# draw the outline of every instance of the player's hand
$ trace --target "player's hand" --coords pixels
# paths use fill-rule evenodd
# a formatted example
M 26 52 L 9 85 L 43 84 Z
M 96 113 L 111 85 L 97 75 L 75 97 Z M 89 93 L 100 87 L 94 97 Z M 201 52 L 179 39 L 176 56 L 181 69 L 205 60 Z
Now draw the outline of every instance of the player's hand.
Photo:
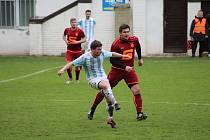
M 127 66 L 126 66 L 125 70 L 128 72 L 132 71 L 133 69 L 133 67 Z
M 57 73 L 59 77 L 60 76 L 64 74 L 64 70 L 60 69 Z
M 140 66 L 144 65 L 143 64 L 143 59 L 139 59 L 138 64 Z
M 129 55 L 122 55 L 123 58 L 129 59 L 133 58 Z
M 86 53 L 85 52 L 85 50 L 82 50 L 82 54 Z
M 65 40 L 66 45 L 69 45 L 69 41 Z
M 73 40 L 69 42 L 70 45 L 77 44 L 79 44 L 79 41 Z

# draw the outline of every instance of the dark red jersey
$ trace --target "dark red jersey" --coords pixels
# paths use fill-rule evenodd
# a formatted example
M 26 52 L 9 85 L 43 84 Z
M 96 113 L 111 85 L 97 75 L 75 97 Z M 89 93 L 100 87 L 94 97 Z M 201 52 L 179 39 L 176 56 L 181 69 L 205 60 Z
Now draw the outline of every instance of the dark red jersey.
M 85 37 L 85 35 L 83 31 L 79 28 L 75 29 L 77 30 L 73 30 L 70 28 L 66 28 L 64 31 L 64 36 L 67 36 L 67 39 L 69 42 L 74 41 L 78 41 Z M 67 46 L 67 50 L 74 51 L 81 51 L 81 44 L 72 44 Z
M 111 47 L 111 51 L 114 52 L 115 52 L 126 55 L 126 54 L 132 57 L 130 58 L 112 58 L 110 59 L 113 67 L 124 69 L 125 69 L 126 66 L 130 66 L 133 67 L 134 65 L 135 51 L 136 49 L 139 59 L 141 58 L 141 51 L 139 42 L 138 38 L 134 36 L 131 36 L 127 39 L 129 40 L 123 40 L 119 38 L 116 39 L 113 43 Z

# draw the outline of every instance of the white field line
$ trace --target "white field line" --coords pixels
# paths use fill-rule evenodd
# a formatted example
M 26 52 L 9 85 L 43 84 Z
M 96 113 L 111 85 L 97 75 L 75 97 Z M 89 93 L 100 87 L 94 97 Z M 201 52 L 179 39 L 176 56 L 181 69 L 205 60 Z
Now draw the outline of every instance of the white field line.
M 12 81 L 21 79 L 29 77 L 43 73 L 48 71 L 56 69 L 62 66 L 56 66 L 58 67 L 53 67 L 41 70 L 33 73 L 20 76 L 5 80 L 1 80 L 0 83 L 1 84 L 2 83 L 6 83 Z
M 210 103 L 185 103 L 171 102 L 148 102 L 151 104 L 162 104 L 177 105 L 188 105 L 203 106 L 210 106 Z M 54 99 L 56 100 L 52 100 L 50 101 L 59 102 L 84 102 L 84 100 L 58 100 Z M 129 102 L 127 101 L 119 101 L 122 102 Z

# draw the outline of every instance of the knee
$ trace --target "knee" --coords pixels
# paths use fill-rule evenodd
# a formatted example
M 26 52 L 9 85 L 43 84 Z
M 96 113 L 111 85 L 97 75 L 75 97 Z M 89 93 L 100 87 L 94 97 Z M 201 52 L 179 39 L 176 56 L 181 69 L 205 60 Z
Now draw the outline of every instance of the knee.
M 108 89 L 108 85 L 104 84 L 101 84 L 100 88 L 103 90 Z
M 140 93 L 140 88 L 138 87 L 136 87 L 132 89 L 133 95 L 141 94 Z
M 75 70 L 76 71 L 80 71 L 80 67 L 76 67 Z

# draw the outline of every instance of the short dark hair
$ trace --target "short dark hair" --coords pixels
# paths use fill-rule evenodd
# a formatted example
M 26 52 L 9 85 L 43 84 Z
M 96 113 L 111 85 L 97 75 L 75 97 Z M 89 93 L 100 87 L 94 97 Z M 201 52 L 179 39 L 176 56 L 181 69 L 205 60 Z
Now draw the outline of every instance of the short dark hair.
M 130 26 L 126 24 L 121 24 L 119 28 L 119 33 L 123 32 L 121 31 L 123 30 L 129 28 L 130 31 Z
M 85 11 L 85 13 L 90 12 L 92 11 L 88 9 Z
M 91 44 L 90 46 L 91 50 L 94 50 L 98 47 L 102 47 L 102 43 L 100 41 L 96 40 L 94 40 Z
M 70 22 L 75 21 L 76 21 L 76 18 L 72 18 L 71 17 Z

